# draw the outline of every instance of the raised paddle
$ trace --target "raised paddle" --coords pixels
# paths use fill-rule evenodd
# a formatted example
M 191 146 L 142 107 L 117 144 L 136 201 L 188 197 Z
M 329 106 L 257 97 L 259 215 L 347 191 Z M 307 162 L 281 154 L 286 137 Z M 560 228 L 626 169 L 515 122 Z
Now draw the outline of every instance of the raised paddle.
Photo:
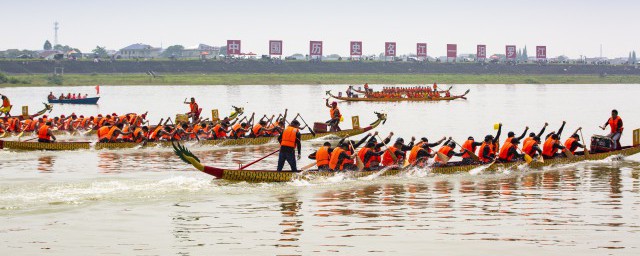
M 362 171 L 364 169 L 364 165 L 361 160 L 357 155 L 356 149 L 353 145 L 350 139 L 349 142 L 349 143 L 354 152 L 355 157 L 356 161 L 355 160 L 358 170 L 358 171 Z
M 396 154 L 395 156 L 395 152 L 389 152 L 394 162 L 396 162 L 398 160 Z M 385 151 L 388 151 L 389 149 L 389 148 L 384 141 L 380 136 L 376 134 L 375 136 L 377 136 L 381 141 L 385 146 L 386 147 Z
M 298 114 L 298 118 L 299 116 L 300 118 L 303 122 L 307 128 L 314 137 L 316 136 L 316 134 L 306 122 L 300 114 Z
M 250 163 L 239 168 L 241 170 L 242 170 L 258 162 L 263 160 L 268 157 L 280 151 L 280 149 L 279 149 L 269 153 L 269 154 L 262 157 L 261 158 L 254 161 Z

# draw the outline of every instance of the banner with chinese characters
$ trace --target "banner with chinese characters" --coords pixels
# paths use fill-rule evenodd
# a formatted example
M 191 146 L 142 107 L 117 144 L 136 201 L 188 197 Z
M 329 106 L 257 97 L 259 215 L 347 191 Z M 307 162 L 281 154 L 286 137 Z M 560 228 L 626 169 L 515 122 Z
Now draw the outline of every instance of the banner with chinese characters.
M 241 54 L 241 40 L 227 40 L 227 55 L 236 55 Z
M 396 42 L 385 42 L 385 56 L 390 57 L 388 56 L 395 57 L 396 55 Z
M 486 59 L 486 45 L 477 45 L 477 50 L 476 57 L 478 60 L 481 59 Z
M 457 44 L 447 44 L 447 58 L 454 58 L 454 60 L 457 56 Z
M 539 59 L 546 59 L 547 57 L 547 51 L 546 46 L 537 46 L 536 49 L 536 58 Z
M 417 43 L 417 49 L 416 53 L 417 57 L 427 57 L 427 43 Z
M 517 56 L 516 50 L 516 46 L 514 45 L 507 45 L 505 51 L 506 49 L 505 55 L 507 60 L 515 60 Z
M 362 56 L 362 42 L 360 41 L 351 41 L 350 44 L 350 55 L 353 56 Z
M 311 56 L 322 56 L 323 52 L 323 42 L 321 41 L 310 41 L 310 45 L 309 54 Z
M 283 44 L 281 40 L 270 40 L 269 43 L 269 55 L 282 55 L 282 44 Z

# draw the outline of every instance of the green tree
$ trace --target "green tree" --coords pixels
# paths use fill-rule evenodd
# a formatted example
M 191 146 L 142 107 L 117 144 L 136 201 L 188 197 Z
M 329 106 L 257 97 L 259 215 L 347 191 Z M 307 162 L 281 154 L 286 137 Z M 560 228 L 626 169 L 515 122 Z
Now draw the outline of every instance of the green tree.
M 52 49 L 52 45 L 49 40 L 46 40 L 43 47 L 43 50 L 50 50 Z
M 96 46 L 96 48 L 92 50 L 92 54 L 93 52 L 97 57 L 101 58 L 105 58 L 108 57 L 108 53 L 107 52 L 106 47 L 104 47 Z
M 523 61 L 527 61 L 528 60 L 528 56 L 526 44 L 522 52 L 522 59 Z
M 221 46 L 219 52 L 220 55 L 226 56 L 227 54 L 227 46 L 225 45 L 226 46 Z
M 635 49 L 632 53 L 632 64 L 636 64 L 637 62 Z
M 168 57 L 166 58 L 173 57 L 181 57 L 182 55 L 182 51 L 185 49 L 184 46 L 180 45 L 173 45 L 168 47 L 167 47 L 162 54 L 163 57 Z

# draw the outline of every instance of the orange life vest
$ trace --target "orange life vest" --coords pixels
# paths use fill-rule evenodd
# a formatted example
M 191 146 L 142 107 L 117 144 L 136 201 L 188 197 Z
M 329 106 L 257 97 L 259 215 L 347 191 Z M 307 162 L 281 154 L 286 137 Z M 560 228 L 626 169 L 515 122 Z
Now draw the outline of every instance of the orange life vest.
M 10 102 L 8 98 L 6 96 L 3 100 L 3 102 L 2 107 L 6 107 L 5 108 L 10 106 Z
M 408 157 L 408 161 L 410 164 L 414 164 L 417 160 L 417 156 L 419 151 L 422 149 L 423 142 L 420 142 L 412 148 Z
M 107 138 L 107 136 L 110 130 L 110 128 L 106 126 L 101 126 L 97 131 L 97 135 L 99 140 L 101 140 L 105 138 Z
M 158 139 L 158 135 L 159 131 L 163 129 L 163 126 L 162 125 L 158 125 L 154 131 L 153 131 L 149 137 L 149 139 L 153 140 L 157 140 Z
M 533 137 L 528 137 L 524 139 L 522 144 L 523 146 L 526 145 L 526 144 L 534 139 Z
M 461 152 L 465 151 L 462 149 L 465 149 L 469 151 L 470 152 L 465 152 L 462 156 L 462 158 L 468 158 L 472 156 L 468 153 L 471 152 L 475 153 L 476 149 L 476 146 L 473 146 L 474 141 L 472 140 L 467 140 L 462 146 L 462 147 L 460 151 Z
M 214 134 L 215 132 L 216 137 L 220 139 L 221 138 L 226 138 L 227 136 L 227 135 L 223 128 L 222 130 L 221 124 L 217 124 L 213 129 Z
M 511 161 L 512 160 L 514 155 L 513 154 L 509 154 L 510 149 L 516 146 L 510 142 L 505 142 L 499 153 L 499 158 L 503 160 Z
M 38 131 L 38 137 L 39 139 L 50 140 L 51 138 L 48 132 L 50 127 L 46 125 L 43 125 Z
M 332 108 L 330 109 L 330 113 L 331 119 L 336 119 L 334 118 L 340 119 L 342 116 L 338 108 L 336 107 L 337 108 Z
M 107 139 L 112 142 L 115 142 L 119 135 L 114 135 L 115 131 L 119 128 L 116 126 L 112 126 L 109 130 L 109 131 L 106 136 Z
M 554 140 L 551 135 L 545 142 L 543 146 L 543 153 L 541 153 L 545 156 L 552 157 L 557 153 L 557 149 L 554 150 L 554 149 L 553 145 L 557 143 L 557 140 Z
M 332 170 L 343 170 L 344 166 L 344 160 L 343 162 L 339 167 L 337 166 L 338 164 L 339 157 L 343 151 L 344 153 L 345 151 L 345 150 L 339 147 L 337 147 L 332 151 L 329 162 L 329 168 Z
M 142 128 L 139 127 L 135 129 L 133 133 L 134 142 L 142 142 L 143 140 Z
M 198 108 L 198 104 L 194 102 L 190 103 L 189 104 L 190 108 L 190 112 L 195 114 L 196 112 L 197 114 Z
M 438 152 L 444 154 L 445 156 L 449 156 L 449 154 L 453 149 L 449 146 L 444 146 L 438 150 Z M 444 163 L 443 159 L 442 161 L 436 154 L 435 161 L 438 162 Z
M 297 128 L 290 126 L 288 126 L 284 131 L 281 138 L 281 141 L 280 145 L 283 146 L 294 148 L 296 147 L 296 142 L 298 130 Z
M 485 150 L 485 148 L 488 148 L 489 150 L 489 155 L 493 155 L 494 154 L 492 144 L 488 144 L 485 142 L 483 142 L 479 149 L 479 154 L 478 156 L 480 161 L 484 162 L 488 162 L 490 160 L 485 158 L 484 159 L 483 153 Z
M 393 160 L 393 156 L 390 154 L 396 154 L 397 148 L 393 146 L 389 146 L 387 150 L 385 152 L 382 157 L 382 165 L 387 166 L 389 166 L 395 164 L 396 161 Z M 397 162 L 402 162 L 402 156 L 398 157 L 397 158 Z
M 621 117 L 619 116 L 617 116 L 616 119 L 609 118 L 608 122 L 611 128 L 611 133 L 616 133 L 618 129 L 619 127 L 621 131 L 625 128 L 619 126 L 619 122 L 621 121 Z
M 365 158 L 367 153 L 371 151 L 373 151 L 373 149 L 367 147 L 363 147 L 358 153 L 358 156 L 363 163 L 365 168 L 370 168 L 377 159 L 378 164 L 380 162 L 379 157 L 380 156 L 371 156 L 365 163 Z
M 533 149 L 534 144 L 535 146 L 536 141 L 532 139 L 530 140 L 525 142 L 523 145 L 522 151 L 526 154 L 530 156 L 533 156 L 535 153 Z
M 234 134 L 237 138 L 241 138 L 244 137 L 245 133 L 244 129 L 242 129 L 241 124 L 235 124 L 232 128 L 232 130 Z
M 328 165 L 330 161 L 329 148 L 330 147 L 325 146 L 321 146 L 317 151 L 315 156 L 316 158 L 316 163 L 319 168 L 319 166 Z
M 575 152 L 577 148 L 577 147 L 574 149 L 572 149 L 572 145 L 576 140 L 575 138 L 571 137 L 567 139 L 564 144 L 565 148 L 571 151 L 571 153 L 575 153 Z
M 133 134 L 130 134 L 126 135 L 122 135 L 122 139 L 126 141 L 131 141 L 132 137 L 133 139 Z M 129 131 L 129 126 L 127 126 L 121 131 L 124 133 L 130 132 Z
M 262 126 L 263 125 L 257 124 L 253 126 L 252 131 L 253 135 L 256 137 L 262 136 L 264 132 L 262 130 Z

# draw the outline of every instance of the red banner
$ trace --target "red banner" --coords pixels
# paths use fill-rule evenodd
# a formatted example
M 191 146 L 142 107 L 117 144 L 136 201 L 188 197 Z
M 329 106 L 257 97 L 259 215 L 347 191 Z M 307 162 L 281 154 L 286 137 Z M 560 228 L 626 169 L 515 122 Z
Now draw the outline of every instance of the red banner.
M 241 54 L 241 41 L 239 40 L 227 40 L 227 55 L 236 55 Z
M 536 58 L 541 59 L 546 59 L 547 57 L 547 55 L 546 46 L 537 46 L 536 49 Z
M 427 43 L 417 43 L 417 51 L 416 53 L 417 57 L 427 57 Z
M 514 45 L 507 45 L 506 48 L 505 53 L 507 61 L 508 60 L 515 60 L 517 56 L 516 50 L 516 46 Z
M 457 44 L 447 44 L 447 58 L 456 58 L 457 56 Z
M 396 42 L 385 42 L 385 56 L 390 56 L 395 57 L 396 55 Z
M 270 40 L 269 43 L 269 55 L 282 55 L 282 41 L 280 40 Z
M 479 59 L 486 59 L 486 45 L 477 45 L 477 51 L 476 58 Z
M 350 44 L 350 55 L 353 56 L 362 56 L 362 42 L 360 41 L 351 41 Z
M 321 41 L 310 41 L 310 46 L 309 55 L 312 56 L 322 56 L 323 52 L 323 42 Z

